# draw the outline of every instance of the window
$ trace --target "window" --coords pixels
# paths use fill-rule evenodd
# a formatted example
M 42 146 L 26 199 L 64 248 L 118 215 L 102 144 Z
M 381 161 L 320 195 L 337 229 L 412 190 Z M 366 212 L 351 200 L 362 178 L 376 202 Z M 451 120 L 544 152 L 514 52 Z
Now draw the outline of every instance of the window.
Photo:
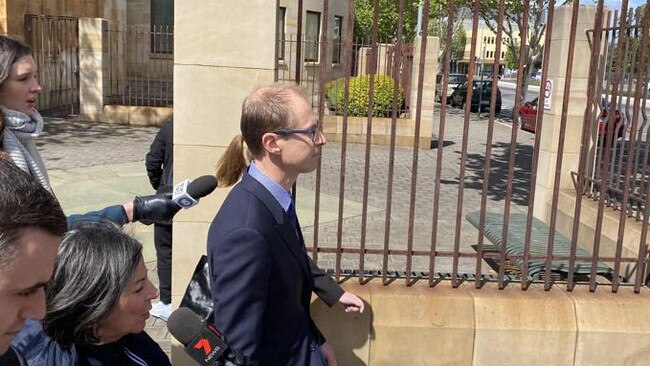
M 306 26 L 304 39 L 305 39 L 305 51 L 304 62 L 319 62 L 319 51 L 320 29 L 320 13 L 318 12 L 307 11 L 306 15 Z
M 341 62 L 341 57 L 342 39 L 341 34 L 342 36 L 342 31 L 343 17 L 339 16 L 334 16 L 333 39 L 333 46 L 332 63 L 337 64 Z
M 159 54 L 173 54 L 173 47 L 174 5 L 173 0 L 151 0 L 150 4 L 151 24 L 151 52 Z
M 285 32 L 286 16 L 286 7 L 279 7 L 278 14 L 276 35 L 278 42 L 278 60 L 283 61 L 285 56 L 285 48 L 286 36 Z

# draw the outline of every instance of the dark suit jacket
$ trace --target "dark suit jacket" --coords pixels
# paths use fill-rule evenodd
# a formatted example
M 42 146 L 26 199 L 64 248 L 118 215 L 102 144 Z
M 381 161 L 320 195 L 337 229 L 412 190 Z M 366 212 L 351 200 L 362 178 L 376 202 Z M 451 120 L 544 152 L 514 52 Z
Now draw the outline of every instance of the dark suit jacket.
M 161 193 L 170 192 L 173 185 L 173 179 L 172 175 L 173 169 L 173 124 L 172 120 L 165 121 L 156 135 L 145 158 L 145 164 L 150 183 L 157 193 Z
M 208 258 L 210 267 L 211 287 L 214 304 L 215 325 L 223 332 L 231 346 L 242 350 L 244 354 L 266 366 L 308 365 L 309 359 L 309 341 L 313 335 L 320 343 L 324 341 L 310 316 L 310 298 L 313 290 L 330 306 L 338 301 L 343 291 L 332 279 L 314 265 L 305 252 L 301 233 L 297 237 L 295 227 L 289 222 L 287 214 L 269 191 L 246 172 L 242 180 L 233 188 L 213 221 L 208 234 Z

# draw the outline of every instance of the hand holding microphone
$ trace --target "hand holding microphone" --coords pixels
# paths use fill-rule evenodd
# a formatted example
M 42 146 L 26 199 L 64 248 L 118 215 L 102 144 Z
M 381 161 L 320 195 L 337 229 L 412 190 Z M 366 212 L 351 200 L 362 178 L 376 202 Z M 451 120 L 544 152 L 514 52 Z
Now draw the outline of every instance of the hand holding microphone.
M 201 366 L 257 366 L 258 364 L 251 361 L 240 352 L 229 347 L 225 337 L 211 324 L 206 324 L 206 321 L 188 308 L 182 307 L 172 312 L 167 322 L 167 327 L 169 331 L 185 348 L 185 352 Z
M 189 208 L 199 203 L 199 199 L 212 193 L 217 187 L 217 181 L 215 177 L 210 175 L 205 175 L 192 180 L 194 181 L 185 180 L 174 187 L 173 193 L 168 193 L 145 196 L 136 196 L 133 202 L 133 221 L 139 221 L 148 225 L 152 223 L 169 224 L 174 215 L 182 208 Z

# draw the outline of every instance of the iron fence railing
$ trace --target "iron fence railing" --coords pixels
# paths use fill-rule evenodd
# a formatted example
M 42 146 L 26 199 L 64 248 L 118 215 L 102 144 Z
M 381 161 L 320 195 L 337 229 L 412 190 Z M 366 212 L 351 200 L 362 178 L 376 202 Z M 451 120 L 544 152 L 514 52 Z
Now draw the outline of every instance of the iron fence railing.
M 26 14 L 24 20 L 24 29 L 25 41 L 31 48 L 38 72 L 38 77 L 42 90 L 37 101 L 36 108 L 46 115 L 53 114 L 74 115 L 79 113 L 79 82 L 78 59 L 78 19 L 73 17 Z
M 173 26 L 162 25 L 142 26 L 125 26 L 121 24 L 114 24 L 107 30 L 109 63 L 108 70 L 108 91 L 104 104 L 115 104 L 135 106 L 172 107 L 173 100 Z
M 494 134 L 504 126 L 497 123 L 498 82 L 493 83 L 485 118 L 477 119 L 471 112 L 471 103 L 465 103 L 462 112 L 455 112 L 444 103 L 435 107 L 432 152 L 420 151 L 417 138 L 413 139 L 413 149 L 396 149 L 399 98 L 396 90 L 392 97 L 391 130 L 386 146 L 372 145 L 373 107 L 369 109 L 363 131 L 366 143 L 349 144 L 348 108 L 354 96 L 348 80 L 362 71 L 365 63 L 359 61 L 360 48 L 353 39 L 355 2 L 350 1 L 342 38 L 343 75 L 332 78 L 327 61 L 312 65 L 306 76 L 301 46 L 292 54 L 297 42 L 280 42 L 285 53 L 278 68 L 278 80 L 303 83 L 315 93 L 320 119 L 327 111 L 325 82 L 343 77 L 342 125 L 335 128 L 342 137 L 340 144 L 329 144 L 323 150 L 321 163 L 314 174 L 303 176 L 297 188 L 298 199 L 313 199 L 314 213 L 304 232 L 315 261 L 332 271 L 336 278 L 353 277 L 363 284 L 369 277 L 380 277 L 385 285 L 397 277 L 405 277 L 407 285 L 423 279 L 431 286 L 449 278 L 454 286 L 471 279 L 479 289 L 485 281 L 497 281 L 500 289 L 514 281 L 525 291 L 533 281 L 542 281 L 546 290 L 560 280 L 570 292 L 579 283 L 594 291 L 597 286 L 609 286 L 614 293 L 621 284 L 633 284 L 637 293 L 647 283 L 647 215 L 640 214 L 641 236 L 633 249 L 623 247 L 628 212 L 622 211 L 614 225 L 619 233 L 611 243 L 604 240 L 604 210 L 618 189 L 620 206 L 646 211 L 649 195 L 639 195 L 646 185 L 648 133 L 636 133 L 648 126 L 642 106 L 646 97 L 649 16 L 644 18 L 642 26 L 620 22 L 620 35 L 637 26 L 630 45 L 607 38 L 606 14 L 602 0 L 597 1 L 591 41 L 591 54 L 576 55 L 577 39 L 585 30 L 578 30 L 578 16 L 583 7 L 579 0 L 563 7 L 562 14 L 571 15 L 561 42 L 553 42 L 555 12 L 561 4 L 549 0 L 545 12 L 541 84 L 547 86 L 550 62 L 559 70 L 553 70 L 559 97 L 553 101 L 552 140 L 541 159 L 541 140 L 547 137 L 544 107 L 551 93 L 540 93 L 535 122 L 537 133 L 529 144 L 519 131 L 517 121 L 525 77 L 529 75 L 526 56 L 529 34 L 529 17 L 537 3 L 525 0 L 517 17 L 520 38 L 514 102 L 507 136 Z M 616 106 L 620 105 L 622 56 L 637 53 L 638 66 L 632 73 L 637 82 L 628 87 L 628 107 L 621 111 L 626 138 L 614 139 L 614 122 L 609 123 L 603 144 L 611 148 L 598 148 L 597 125 L 601 95 L 606 94 L 609 121 L 615 121 Z M 436 70 L 425 72 L 429 16 L 424 16 L 418 66 L 412 87 L 414 99 L 409 102 L 416 137 L 421 129 L 424 80 L 435 78 Z M 473 3 L 467 85 L 472 85 L 477 76 L 478 30 L 483 9 L 480 0 Z M 383 65 L 391 65 L 392 80 L 398 80 L 403 62 L 402 58 L 405 0 L 399 0 L 394 58 Z M 494 11 L 495 49 L 494 70 L 500 67 L 507 1 L 501 0 Z M 379 1 L 372 2 L 373 23 L 368 56 L 371 67 L 380 64 L 382 44 L 378 39 Z M 569 124 L 570 100 L 586 100 L 582 128 L 577 129 Z M 451 47 L 443 50 L 441 99 L 446 101 L 450 69 Z M 444 44 L 451 45 L 457 2 L 452 0 L 446 6 L 447 29 Z M 593 245 L 585 250 L 579 243 L 580 228 L 586 220 L 594 228 Z M 575 183 L 571 208 L 560 208 L 560 196 L 567 194 L 566 180 L 572 170 Z M 615 70 L 611 88 L 602 89 L 605 66 L 600 61 L 614 57 Z M 578 56 L 589 60 L 588 76 L 573 81 Z M 598 201 L 596 218 L 583 214 L 583 205 L 590 196 Z M 321 30 L 320 55 L 328 53 L 327 21 Z M 554 43 L 568 45 L 561 58 L 549 60 Z M 380 73 L 369 72 L 370 87 L 366 97 L 372 101 L 377 91 L 371 86 Z M 537 179 L 544 172 L 545 192 L 538 200 Z M 323 19 L 329 19 L 329 1 L 324 0 Z M 431 0 L 423 1 L 423 14 L 429 14 Z M 472 100 L 474 88 L 466 88 L 465 100 Z M 539 205 L 546 214 L 535 218 Z M 622 13 L 627 14 L 627 1 L 623 2 Z M 302 39 L 299 26 L 296 39 Z M 618 51 L 610 55 L 613 44 Z M 564 158 L 568 150 L 572 159 Z
M 594 142 L 591 152 L 591 167 L 585 194 L 590 198 L 597 201 L 602 195 L 605 205 L 615 210 L 624 211 L 628 217 L 641 221 L 645 219 L 645 204 L 648 191 L 648 179 L 650 172 L 648 156 L 650 148 L 649 140 L 648 107 L 647 100 L 650 94 L 647 76 L 649 70 L 640 70 L 643 64 L 639 57 L 642 46 L 643 29 L 640 8 L 636 13 L 631 9 L 621 17 L 617 9 L 609 20 L 609 26 L 601 31 L 605 40 L 603 54 L 598 67 L 601 82 L 597 87 L 597 95 L 594 99 L 594 126 L 593 137 Z M 636 115 L 636 132 L 632 133 L 633 119 Z M 640 106 L 635 107 L 635 99 L 640 99 Z M 631 168 L 631 175 L 627 173 L 628 164 Z M 606 165 L 605 158 L 608 153 L 609 157 Z M 604 180 L 608 184 L 602 189 Z M 636 92 L 638 86 L 641 93 Z M 625 28 L 620 23 L 626 23 Z M 626 191 L 628 198 L 624 199 Z M 642 78 L 637 78 L 638 73 Z
M 390 103 L 393 85 L 397 84 L 399 92 L 398 116 L 408 118 L 411 94 L 411 85 L 413 58 L 413 44 L 401 44 L 400 59 L 396 60 L 394 54 L 397 50 L 396 44 L 392 41 L 383 42 L 378 44 L 379 51 L 376 58 L 371 58 L 372 48 L 369 40 L 357 39 L 352 44 L 351 78 L 372 73 L 383 76 L 375 78 L 378 87 L 383 90 L 374 92 L 387 94 L 382 100 L 387 100 L 390 104 L 375 107 L 376 114 L 385 117 L 390 117 L 392 110 Z M 306 87 L 312 99 L 312 107 L 318 107 L 319 99 L 320 64 L 324 54 L 329 54 L 329 48 L 323 53 L 318 52 L 321 47 L 321 41 L 296 40 L 296 34 L 288 34 L 285 39 L 278 39 L 278 58 L 277 77 L 279 82 L 295 82 L 298 74 L 300 84 Z M 333 56 L 324 61 L 326 70 L 325 75 L 325 106 L 330 114 L 343 115 L 342 103 L 345 82 L 344 77 L 342 49 L 346 45 L 342 42 L 336 42 L 333 46 L 332 56 L 336 53 L 339 62 L 331 62 Z M 351 82 L 355 93 L 368 92 L 368 78 Z M 306 55 L 301 62 L 296 62 L 296 52 L 299 44 L 301 49 L 301 55 Z M 392 79 L 395 67 L 397 78 Z

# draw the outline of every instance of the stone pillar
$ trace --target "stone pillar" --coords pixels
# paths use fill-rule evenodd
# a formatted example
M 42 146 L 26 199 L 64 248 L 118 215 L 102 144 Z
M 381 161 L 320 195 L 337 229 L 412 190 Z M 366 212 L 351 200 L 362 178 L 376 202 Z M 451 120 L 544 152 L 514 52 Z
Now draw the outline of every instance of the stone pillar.
M 434 113 L 435 99 L 436 75 L 438 69 L 439 37 L 428 36 L 427 39 L 427 46 L 425 60 L 422 96 L 420 133 L 419 142 L 420 148 L 429 149 L 431 145 L 431 140 L 433 136 Z M 414 48 L 412 72 L 410 116 L 411 120 L 415 124 L 417 109 L 418 84 L 421 52 L 421 47 L 422 37 L 416 37 L 414 41 Z
M 0 0 L 0 34 L 4 35 L 8 35 L 8 7 L 7 0 Z
M 79 80 L 80 86 L 80 112 L 81 118 L 86 120 L 106 122 L 102 111 L 104 98 L 108 84 L 108 39 L 107 35 L 108 25 L 108 20 L 97 18 L 79 18 L 79 58 L 80 62 L 79 67 L 80 76 Z
M 242 101 L 255 86 L 273 83 L 275 66 L 275 49 L 276 1 L 260 0 L 251 0 L 243 7 L 241 0 L 224 0 L 216 3 L 199 0 L 186 0 L 175 2 L 174 95 L 174 176 L 176 183 L 184 179 L 215 173 L 216 163 L 234 136 L 240 133 L 239 124 Z M 207 231 L 214 216 L 227 193 L 228 189 L 220 188 L 214 193 L 203 199 L 197 207 L 181 212 L 175 217 L 173 239 L 173 304 L 177 307 L 200 255 L 206 252 Z M 172 350 L 173 365 L 193 365 L 177 343 Z
M 30 6 L 32 2 L 27 2 L 11 0 L 2 0 L 0 3 L 0 31 L 5 35 L 24 40 L 24 15 L 28 12 L 26 11 L 29 5 Z
M 556 8 L 553 23 L 552 37 L 550 43 L 550 56 L 548 60 L 548 78 L 553 84 L 550 99 L 551 105 L 549 110 L 544 110 L 543 123 L 542 129 L 537 131 L 537 136 L 540 140 L 539 162 L 537 171 L 535 205 L 534 215 L 547 223 L 550 218 L 556 167 L 564 91 L 566 79 L 567 59 L 570 46 L 572 7 L 567 5 Z M 564 192 L 576 192 L 570 173 L 578 170 L 583 119 L 587 101 L 587 86 L 590 66 L 589 62 L 591 51 L 585 31 L 593 28 L 596 14 L 596 6 L 580 6 L 578 17 L 571 84 L 567 114 L 566 129 L 562 162 L 560 184 L 560 190 Z M 545 86 L 541 85 L 540 92 L 544 92 Z

